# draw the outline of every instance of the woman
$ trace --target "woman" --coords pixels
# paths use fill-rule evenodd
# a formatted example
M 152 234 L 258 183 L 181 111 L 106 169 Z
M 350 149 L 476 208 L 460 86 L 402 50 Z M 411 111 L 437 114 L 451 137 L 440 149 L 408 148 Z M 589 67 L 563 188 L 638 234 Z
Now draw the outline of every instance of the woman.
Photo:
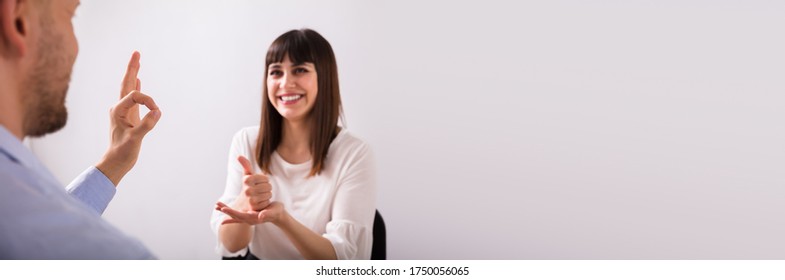
M 369 146 L 338 125 L 341 109 L 336 60 L 330 44 L 317 32 L 307 29 L 289 31 L 276 39 L 269 48 L 266 57 L 261 126 L 245 128 L 236 133 L 230 149 L 227 182 L 224 194 L 217 203 L 212 219 L 213 229 L 219 240 L 219 250 L 223 256 L 228 257 L 250 253 L 262 259 L 370 259 L 376 190 L 374 164 Z

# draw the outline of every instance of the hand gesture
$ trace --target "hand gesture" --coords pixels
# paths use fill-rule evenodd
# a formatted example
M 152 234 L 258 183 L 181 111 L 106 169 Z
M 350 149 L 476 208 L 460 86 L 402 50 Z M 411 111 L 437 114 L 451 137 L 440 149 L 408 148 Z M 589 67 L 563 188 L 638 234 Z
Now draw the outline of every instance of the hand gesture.
M 152 98 L 140 92 L 141 88 L 141 82 L 137 77 L 140 66 L 140 56 L 139 52 L 134 52 L 128 65 L 126 73 L 121 85 L 120 100 L 110 111 L 111 129 L 111 143 L 101 162 L 95 166 L 102 172 L 116 185 L 122 178 L 136 163 L 144 136 L 151 131 L 161 117 L 161 112 Z M 139 115 L 139 104 L 145 105 L 150 111 L 141 119 Z
M 264 210 L 258 211 L 238 211 L 228 206 L 221 202 L 217 202 L 215 210 L 220 211 L 228 215 L 230 217 L 226 219 L 220 224 L 245 223 L 251 225 L 259 224 L 269 222 L 276 224 L 281 221 L 285 211 L 283 204 L 279 202 L 271 202 Z
M 251 162 L 243 156 L 239 156 L 238 161 L 242 166 L 244 171 L 243 182 L 243 187 L 235 205 L 239 209 L 245 211 L 251 210 L 256 211 L 261 211 L 271 204 L 270 200 L 272 196 L 272 187 L 267 176 L 263 174 L 253 174 L 253 170 Z

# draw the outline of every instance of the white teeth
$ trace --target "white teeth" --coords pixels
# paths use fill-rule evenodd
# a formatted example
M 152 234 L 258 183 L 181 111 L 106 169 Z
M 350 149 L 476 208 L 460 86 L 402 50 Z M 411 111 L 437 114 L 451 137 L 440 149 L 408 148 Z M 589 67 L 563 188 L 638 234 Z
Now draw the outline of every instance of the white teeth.
M 299 99 L 303 97 L 302 95 L 291 95 L 289 96 L 283 96 L 279 98 L 283 101 L 293 101 Z

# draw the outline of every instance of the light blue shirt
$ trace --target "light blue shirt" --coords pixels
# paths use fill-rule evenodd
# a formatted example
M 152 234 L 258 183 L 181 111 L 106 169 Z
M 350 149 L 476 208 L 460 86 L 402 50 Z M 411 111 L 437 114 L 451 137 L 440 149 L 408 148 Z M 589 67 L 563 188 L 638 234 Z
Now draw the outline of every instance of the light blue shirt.
M 55 178 L 41 162 L 12 134 L 0 124 L 0 212 L 3 216 L 0 220 L 0 259 L 151 259 L 155 258 L 141 242 L 124 234 L 100 217 L 116 192 L 114 185 L 104 174 L 94 167 L 89 168 L 75 179 L 66 189 Z

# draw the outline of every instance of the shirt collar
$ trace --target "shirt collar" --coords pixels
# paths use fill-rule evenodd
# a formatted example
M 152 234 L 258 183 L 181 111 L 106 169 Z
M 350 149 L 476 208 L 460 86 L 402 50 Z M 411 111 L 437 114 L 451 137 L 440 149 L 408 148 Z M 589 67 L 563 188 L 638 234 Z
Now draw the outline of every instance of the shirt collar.
M 22 142 L 11 133 L 2 125 L 0 123 L 0 155 L 4 155 L 11 160 L 29 168 L 35 168 L 37 160 L 36 160 L 34 155 L 28 148 L 24 146 Z

